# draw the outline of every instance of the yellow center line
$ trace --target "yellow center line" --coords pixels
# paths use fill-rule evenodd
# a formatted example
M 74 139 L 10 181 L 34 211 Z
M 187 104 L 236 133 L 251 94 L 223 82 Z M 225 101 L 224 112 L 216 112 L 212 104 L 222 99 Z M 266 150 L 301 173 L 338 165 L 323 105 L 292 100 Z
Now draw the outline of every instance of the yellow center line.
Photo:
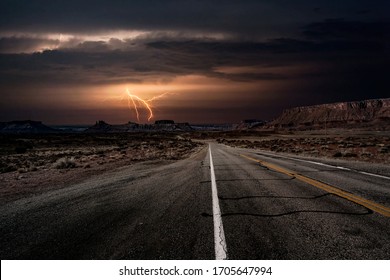
M 299 180 L 321 189 L 327 192 L 338 196 L 358 204 L 363 206 L 386 217 L 390 217 L 390 208 L 385 206 L 363 198 L 340 189 L 321 182 L 305 176 L 290 170 L 286 169 L 274 164 L 257 159 L 251 157 L 246 155 L 240 154 L 240 156 L 255 162 L 259 163 L 263 166 L 268 168 L 295 178 Z

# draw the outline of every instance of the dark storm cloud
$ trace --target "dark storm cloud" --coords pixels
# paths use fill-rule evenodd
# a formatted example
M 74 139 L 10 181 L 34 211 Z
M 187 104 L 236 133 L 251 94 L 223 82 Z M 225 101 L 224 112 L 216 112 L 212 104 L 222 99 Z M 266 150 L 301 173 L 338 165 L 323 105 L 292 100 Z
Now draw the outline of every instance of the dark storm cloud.
M 54 46 L 58 45 L 59 41 L 50 39 L 37 38 L 25 36 L 19 37 L 12 36 L 10 37 L 0 37 L 0 53 L 12 53 L 33 52 L 39 49 L 44 48 L 48 46 Z
M 102 42 L 85 42 L 72 49 L 53 50 L 30 54 L 0 54 L 0 69 L 1 75 L 0 80 L 2 84 L 11 84 L 17 81 L 23 81 L 23 83 L 60 83 L 64 84 L 87 83 L 109 83 L 128 82 L 151 78 L 155 76 L 172 76 L 195 74 L 221 78 L 237 81 L 247 81 L 285 79 L 283 75 L 267 71 L 263 73 L 250 73 L 228 74 L 214 71 L 215 67 L 226 66 L 254 66 L 264 65 L 268 67 L 274 65 L 278 66 L 296 62 L 291 56 L 287 57 L 282 53 L 291 53 L 308 48 L 306 44 L 283 40 L 283 44 L 279 40 L 275 43 L 266 43 L 262 44 L 231 42 L 205 42 L 193 41 L 179 42 L 173 41 L 148 43 L 133 50 L 109 50 L 109 44 Z M 279 51 L 280 55 L 269 56 Z M 118 75 L 124 77 L 122 80 L 118 79 Z
M 381 16 L 389 6 L 388 1 L 345 0 L 336 2 L 323 0 L 319 1 L 301 0 L 296 1 L 280 0 L 264 0 L 222 1 L 200 0 L 183 1 L 179 0 L 141 0 L 134 0 L 130 1 L 114 0 L 107 1 L 97 0 L 82 1 L 78 0 L 58 1 L 44 0 L 3 0 L 0 4 L 0 31 L 18 30 L 39 32 L 95 32 L 103 30 L 131 29 L 150 30 L 188 30 L 227 32 L 251 36 L 286 31 L 296 27 L 297 20 L 309 22 L 319 18 L 315 11 L 326 11 L 324 16 L 335 17 L 351 14 L 356 15 L 356 11 L 366 10 L 370 8 L 370 17 Z
M 98 1 L 23 1 L 1 1 L 0 26 L 4 29 L 28 29 L 59 32 L 90 31 L 94 29 L 163 29 L 215 29 L 222 29 L 223 24 L 232 25 L 231 19 L 235 19 L 234 26 L 255 28 L 259 25 L 253 20 L 254 10 L 258 10 L 262 6 L 256 1 L 245 1 L 239 5 L 228 1 L 223 5 L 209 1 Z
M 321 52 L 323 53 L 335 50 L 336 51 L 371 51 L 384 50 L 383 47 L 384 40 L 382 39 L 370 41 L 365 40 L 362 38 L 352 41 L 343 39 L 341 40 L 322 40 L 318 41 L 306 40 L 301 40 L 286 38 L 280 38 L 262 42 L 215 42 L 193 41 L 160 41 L 148 43 L 147 46 L 157 49 L 174 52 L 193 53 L 212 53 L 220 57 L 226 56 L 231 57 L 239 55 L 244 55 L 243 60 L 247 57 L 250 59 L 254 56 L 260 55 L 265 53 L 272 54 L 295 53 L 306 53 Z
M 280 80 L 317 75 L 332 75 L 328 72 L 334 68 L 338 74 L 342 70 L 348 72 L 350 67 L 354 72 L 361 67 L 363 73 L 366 67 L 381 77 L 380 71 L 383 71 L 384 59 L 388 53 L 385 46 L 388 41 L 384 35 L 389 26 L 386 22 L 350 22 L 335 20 L 327 20 L 323 22 L 312 23 L 303 27 L 303 33 L 308 39 L 281 38 L 271 39 L 263 42 L 210 40 L 195 39 L 182 41 L 169 40 L 149 41 L 154 38 L 124 41 L 113 39 L 106 42 L 100 41 L 89 41 L 81 42 L 72 47 L 32 54 L 2 54 L 0 58 L 1 84 L 10 84 L 18 80 L 28 83 L 78 83 L 112 83 L 141 81 L 156 76 L 174 77 L 179 75 L 196 74 L 238 81 Z M 316 72 L 284 73 L 273 69 L 276 67 L 306 64 L 318 65 Z M 236 73 L 222 73 L 214 70 L 224 66 L 252 66 L 264 69 L 260 72 Z M 360 37 L 356 35 L 363 32 L 370 35 Z M 356 33 L 350 31 L 355 29 Z
M 268 6 L 256 1 L 244 1 L 240 3 L 232 1 L 227 1 L 222 5 L 212 1 L 135 1 L 73 1 L 23 1 L 14 0 L 10 1 L 2 1 L 0 17 L 0 25 L 3 30 L 14 29 L 33 30 L 61 32 L 79 32 L 96 30 L 129 29 L 175 29 L 220 30 L 234 26 L 238 30 L 242 28 L 254 28 L 259 27 L 256 20 L 257 15 L 254 11 L 261 12 L 261 8 Z
M 25 54 L 13 54 L 9 55 L 5 54 L 0 55 L 0 82 L 2 85 L 25 84 L 31 85 L 42 84 L 52 85 L 59 84 L 63 85 L 80 84 L 98 84 L 109 83 L 112 79 L 112 83 L 129 82 L 141 82 L 137 77 L 142 77 L 142 75 L 136 75 L 131 67 L 141 64 L 139 61 L 143 56 L 136 53 L 108 52 L 104 53 L 100 52 L 88 52 L 76 50 L 71 51 L 45 51 L 41 53 Z
M 306 25 L 303 32 L 308 38 L 325 40 L 324 39 L 330 40 L 334 39 L 351 40 L 365 41 L 374 40 L 385 40 L 389 38 L 390 34 L 390 21 L 361 22 L 357 21 L 346 21 L 342 19 L 329 19 L 322 22 L 317 22 Z
M 252 110 L 255 114 L 260 94 L 272 95 L 272 102 L 263 104 L 262 111 L 272 112 L 285 106 L 373 98 L 387 96 L 389 90 L 386 76 L 389 54 L 389 1 L 346 0 L 342 1 L 276 0 L 230 1 L 182 0 L 120 1 L 84 1 L 2 0 L 0 4 L 0 90 L 3 96 L 13 96 L 18 88 L 21 101 L 29 94 L 24 88 L 33 88 L 38 92 L 43 88 L 61 88 L 63 93 L 75 86 L 139 84 L 157 81 L 165 83 L 184 75 L 198 75 L 230 82 L 240 82 L 243 88 L 250 83 L 254 102 Z M 236 112 L 248 105 L 237 104 Z M 224 104 L 232 109 L 236 104 Z M 198 107 L 193 109 L 192 114 L 199 112 Z M 273 108 L 267 111 L 265 107 Z

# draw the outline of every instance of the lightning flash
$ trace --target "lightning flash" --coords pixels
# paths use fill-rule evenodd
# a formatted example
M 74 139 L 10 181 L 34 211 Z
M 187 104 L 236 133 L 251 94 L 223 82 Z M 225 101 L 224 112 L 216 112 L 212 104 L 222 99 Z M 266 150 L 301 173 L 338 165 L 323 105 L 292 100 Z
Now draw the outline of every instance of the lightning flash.
M 128 106 L 130 110 L 134 110 L 135 111 L 138 122 L 140 122 L 140 118 L 139 109 L 137 108 L 141 107 L 145 108 L 148 112 L 148 121 L 150 121 L 154 116 L 151 103 L 156 100 L 160 99 L 169 94 L 171 94 L 170 92 L 166 92 L 162 94 L 158 95 L 146 100 L 141 98 L 138 96 L 131 93 L 127 87 L 126 91 L 127 95 L 126 94 Z

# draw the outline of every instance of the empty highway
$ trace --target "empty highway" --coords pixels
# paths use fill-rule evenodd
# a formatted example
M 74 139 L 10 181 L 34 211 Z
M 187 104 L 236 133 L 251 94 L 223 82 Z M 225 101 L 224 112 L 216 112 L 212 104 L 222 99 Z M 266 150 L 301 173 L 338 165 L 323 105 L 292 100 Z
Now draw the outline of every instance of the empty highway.
M 210 143 L 187 159 L 169 163 L 157 162 L 144 162 L 124 167 L 67 187 L 12 201 L 0 206 L 0 257 L 4 259 L 226 259 L 390 259 L 390 175 L 386 170 L 379 173 L 359 168 L 364 165 L 339 166 L 337 162 L 309 160 L 254 150 L 234 148 L 214 143 Z

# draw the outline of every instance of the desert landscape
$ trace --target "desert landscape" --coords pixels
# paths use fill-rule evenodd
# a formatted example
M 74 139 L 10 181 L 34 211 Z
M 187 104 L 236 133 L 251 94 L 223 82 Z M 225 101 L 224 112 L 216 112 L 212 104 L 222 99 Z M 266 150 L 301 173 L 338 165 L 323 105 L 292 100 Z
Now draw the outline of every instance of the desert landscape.
M 81 132 L 75 133 L 55 129 L 35 121 L 23 121 L 0 123 L 0 176 L 1 180 L 0 197 L 2 201 L 33 194 L 52 188 L 60 188 L 71 182 L 77 182 L 101 173 L 140 162 L 171 162 L 185 158 L 204 147 L 207 142 L 214 142 L 234 147 L 275 152 L 289 155 L 382 164 L 390 164 L 390 134 L 389 129 L 390 99 L 379 99 L 351 102 L 346 102 L 294 108 L 286 110 L 277 118 L 271 122 L 254 121 L 244 121 L 240 124 L 230 125 L 228 129 L 219 125 L 192 126 L 188 123 L 176 123 L 172 121 L 159 121 L 150 125 L 139 125 L 131 122 L 121 125 L 111 125 L 101 121 Z
M 105 134 L 71 133 L 64 133 L 58 134 L 0 134 L 0 141 L 1 145 L 0 152 L 0 200 L 4 201 L 41 192 L 50 188 L 60 188 L 72 182 L 80 181 L 106 171 L 144 161 L 172 161 L 182 159 L 195 151 L 202 145 L 188 138 L 184 138 L 178 134 L 162 133 L 157 134 L 139 133 L 109 133 Z
M 216 140 L 220 143 L 235 147 L 258 149 L 280 153 L 284 153 L 315 157 L 336 158 L 360 161 L 386 164 L 390 163 L 390 134 L 385 132 L 379 133 L 372 132 L 350 133 L 343 131 L 332 131 L 325 134 L 325 131 L 320 131 L 308 133 L 303 132 L 286 134 L 270 134 L 266 136 L 248 136 L 234 139 L 224 138 L 219 138 Z
M 165 277 L 209 279 L 213 276 L 233 276 L 238 279 L 272 275 L 276 279 L 352 278 L 356 280 L 381 277 L 388 274 L 388 267 L 383 260 L 390 260 L 390 102 L 388 73 L 390 16 L 390 1 L 265 1 L 180 1 L 176 0 L 126 1 L 0 1 L 0 255 L 3 280 L 35 279 L 48 280 L 59 274 L 65 279 L 95 279 L 146 276 L 156 280 Z M 38 262 L 34 260 L 73 260 L 69 262 Z M 349 261 L 328 263 L 320 260 Z M 273 260 L 291 260 L 292 264 Z
M 259 149 L 276 152 L 315 157 L 336 158 L 359 161 L 388 164 L 390 159 L 390 98 L 348 102 L 343 102 L 291 108 L 287 109 L 273 121 L 258 126 L 258 122 L 253 122 L 257 125 L 251 128 L 251 122 L 243 122 L 239 127 L 243 135 L 225 134 L 217 142 L 236 147 Z
M 72 182 L 78 182 L 102 173 L 122 167 L 142 162 L 158 163 L 175 161 L 185 158 L 204 147 L 206 142 L 214 141 L 228 146 L 300 156 L 383 164 L 390 164 L 390 136 L 388 132 L 351 132 L 331 130 L 325 136 L 325 131 L 297 132 L 232 131 L 228 132 L 185 132 L 152 134 L 142 133 L 118 133 L 92 134 L 84 133 L 10 135 L 6 134 L 0 135 L 1 146 L 0 153 L 0 176 L 1 180 L 0 197 L 2 202 L 20 197 L 32 195 L 53 188 L 61 188 Z
M 16 121 L 0 123 L 0 202 L 4 206 L 1 219 L 5 233 L 0 239 L 5 258 L 90 259 L 138 259 L 213 258 L 211 198 L 219 200 L 229 242 L 230 258 L 264 259 L 363 258 L 372 259 L 388 257 L 387 245 L 376 248 L 373 243 L 386 244 L 388 236 L 381 231 L 389 225 L 386 217 L 390 215 L 388 189 L 390 154 L 389 109 L 388 99 L 337 103 L 287 109 L 277 118 L 270 122 L 255 119 L 245 120 L 237 124 L 204 124 L 176 123 L 172 120 L 159 120 L 154 123 L 142 124 L 135 123 L 111 124 L 101 120 L 82 130 L 80 126 L 50 127 L 39 121 Z M 350 229 L 345 223 L 345 217 L 364 219 L 365 229 Z M 300 219 L 308 218 L 316 229 L 303 228 Z M 301 237 L 307 235 L 317 245 L 301 250 L 307 239 Z M 218 197 L 212 196 L 210 186 L 212 179 L 219 188 Z M 370 226 L 372 215 L 377 215 L 378 225 Z M 373 242 L 367 239 L 363 230 L 375 237 Z M 347 249 L 356 246 L 364 248 L 352 253 Z M 246 246 L 240 244 L 251 244 L 252 236 L 256 236 L 256 243 Z M 278 230 L 269 229 L 270 222 L 275 224 Z M 206 249 L 192 250 L 193 244 Z M 223 258 L 227 258 L 226 249 L 222 249 Z M 271 242 L 264 241 L 264 231 L 268 238 Z M 296 247 L 296 240 L 301 240 L 302 244 Z M 360 239 L 348 238 L 356 234 Z M 216 177 L 210 175 L 213 167 Z M 340 251 L 340 242 L 344 244 Z

